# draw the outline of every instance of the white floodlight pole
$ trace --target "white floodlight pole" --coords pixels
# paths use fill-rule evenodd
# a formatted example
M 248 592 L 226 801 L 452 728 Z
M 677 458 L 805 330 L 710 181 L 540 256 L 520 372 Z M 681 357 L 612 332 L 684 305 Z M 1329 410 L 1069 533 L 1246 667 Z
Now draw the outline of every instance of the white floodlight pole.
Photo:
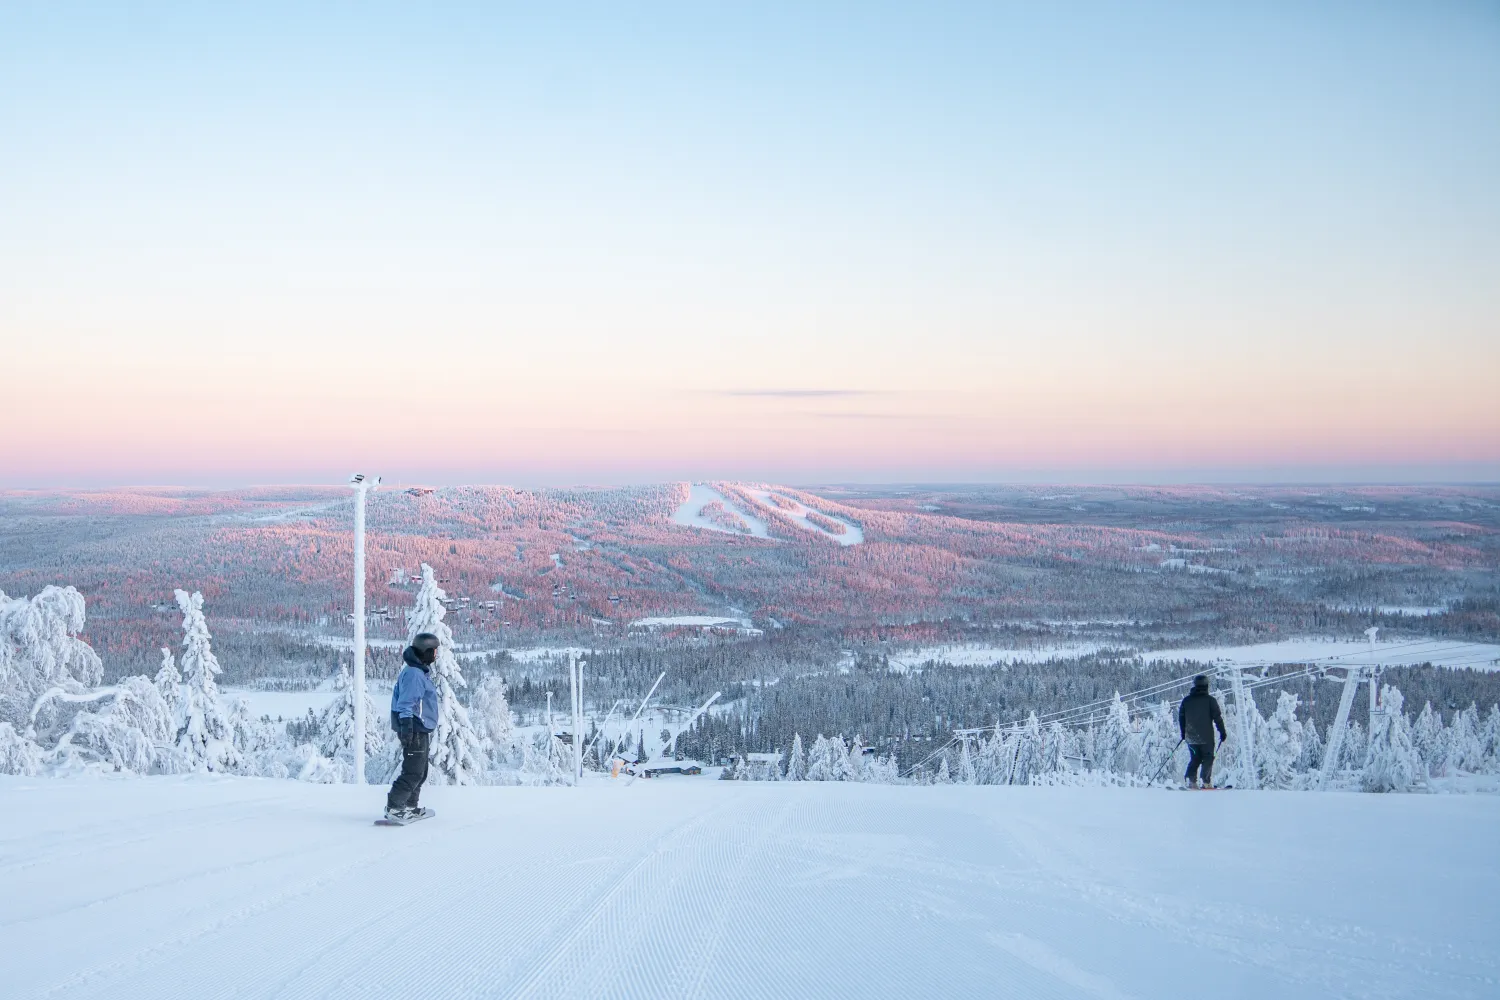
M 1365 632 L 1371 649 L 1371 662 L 1369 670 L 1369 699 L 1370 715 L 1368 724 L 1373 732 L 1374 718 L 1379 709 L 1378 699 L 1379 685 L 1379 671 L 1376 661 L 1377 652 L 1376 643 L 1376 636 L 1379 627 L 1370 627 Z
M 365 619 L 365 508 L 368 490 L 379 485 L 380 478 L 357 473 L 350 477 L 350 484 L 355 490 L 354 557 L 354 638 L 353 642 L 354 768 L 354 784 L 365 784 L 365 656 L 366 652 Z

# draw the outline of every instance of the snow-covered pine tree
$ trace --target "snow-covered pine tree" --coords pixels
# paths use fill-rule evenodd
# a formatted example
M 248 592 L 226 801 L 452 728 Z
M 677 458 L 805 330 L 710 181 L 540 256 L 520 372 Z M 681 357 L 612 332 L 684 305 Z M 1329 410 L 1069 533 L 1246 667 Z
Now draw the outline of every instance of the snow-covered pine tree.
M 354 738 L 355 724 L 354 685 L 347 665 L 341 664 L 340 671 L 335 680 L 336 696 L 322 712 L 318 725 L 318 747 L 320 755 L 334 762 L 339 783 L 346 782 L 354 773 Z M 387 715 L 378 712 L 367 688 L 365 694 L 364 716 L 365 726 L 364 748 L 367 761 L 380 760 L 384 756 L 389 728 L 385 722 Z M 378 778 L 371 775 L 367 769 L 366 781 L 382 783 L 383 775 Z
M 438 585 L 430 564 L 421 563 L 422 582 L 409 616 L 408 644 L 420 633 L 432 633 L 440 643 L 430 675 L 439 695 L 439 719 L 431 743 L 430 757 L 435 778 L 459 785 L 482 783 L 485 777 L 485 758 L 483 742 L 473 727 L 468 712 L 457 696 L 458 690 L 467 686 L 455 655 L 452 631 L 444 622 L 446 611 L 441 602 L 447 595 Z
M 109 697 L 103 698 L 97 711 L 80 711 L 74 715 L 69 729 L 53 752 L 57 761 L 104 765 L 111 770 L 144 775 L 154 770 L 160 753 L 172 753 L 171 741 L 175 733 L 175 721 L 166 703 L 151 680 L 141 675 L 126 678 L 113 688 Z
M 161 647 L 162 661 L 154 680 L 158 692 L 171 713 L 174 734 L 181 724 L 180 716 L 182 705 L 181 676 L 176 667 L 174 657 L 169 647 Z
M 1413 746 L 1410 725 L 1402 710 L 1402 696 L 1399 690 L 1386 684 L 1381 691 L 1381 710 L 1372 716 L 1367 761 L 1362 774 L 1363 788 L 1373 792 L 1406 791 L 1415 785 L 1422 770 L 1420 759 Z
M 952 780 L 946 754 L 941 759 L 939 767 L 934 780 L 934 784 L 951 784 Z
M 807 767 L 807 760 L 800 734 L 795 733 L 793 742 L 786 769 L 786 781 L 802 781 L 806 779 Z
M 201 592 L 188 593 L 178 588 L 174 594 L 183 613 L 184 642 L 181 663 L 184 678 L 180 725 L 176 743 L 190 766 L 211 771 L 231 771 L 239 766 L 240 756 L 234 744 L 229 709 L 222 698 L 215 680 L 221 669 L 211 647 L 211 638 L 203 611 L 203 598 Z

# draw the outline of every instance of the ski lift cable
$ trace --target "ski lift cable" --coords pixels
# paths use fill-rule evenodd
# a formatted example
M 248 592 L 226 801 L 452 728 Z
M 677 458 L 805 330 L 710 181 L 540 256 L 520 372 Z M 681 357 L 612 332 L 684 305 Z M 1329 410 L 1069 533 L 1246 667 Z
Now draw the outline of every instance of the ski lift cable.
M 912 765 L 907 770 L 905 776 L 909 776 L 918 768 L 923 766 L 940 754 L 944 752 L 951 746 L 958 741 L 958 730 L 955 730 L 953 735 L 941 746 L 933 751 L 920 761 Z
M 1113 697 L 1038 716 L 1038 721 L 1049 725 L 1055 722 L 1067 726 L 1081 724 L 1095 718 L 1114 701 Z M 1316 673 L 1320 670 L 1317 664 L 1328 658 L 1303 660 L 1301 670 L 1259 678 L 1245 685 L 1250 688 L 1282 683 Z M 1135 705 L 1196 677 L 1197 673 L 1120 695 L 1120 700 L 1127 705 Z M 1421 640 L 1387 647 L 1384 652 L 1406 647 L 1436 643 L 1430 653 L 1441 653 L 1463 649 L 1464 643 L 1444 643 L 1440 640 Z M 1240 663 L 1218 666 L 1199 673 L 1219 673 L 1231 669 L 1242 669 L 1283 665 L 1288 661 L 1259 661 L 1252 663 Z M 1014 722 L 1010 727 L 1018 727 L 1024 723 Z M 1370 655 L 1367 650 L 1359 655 Z M 1341 657 L 1351 654 L 1336 654 Z
M 1207 669 L 1120 695 L 1122 701 L 1135 702 L 1154 694 L 1158 694 L 1189 681 L 1201 673 L 1219 673 L 1227 669 L 1275 666 L 1287 663 L 1300 663 L 1305 664 L 1345 658 L 1349 656 L 1369 656 L 1369 649 L 1347 653 L 1335 654 L 1319 658 L 1306 658 L 1298 661 L 1276 660 L 1263 660 L 1211 666 Z M 1109 698 L 1038 716 L 1038 722 L 1064 721 L 1071 716 L 1087 714 L 1110 705 L 1115 699 Z M 1382 652 L 1394 651 L 1412 646 L 1432 644 L 1442 644 L 1443 640 L 1424 639 L 1387 646 Z
M 1208 669 L 1119 695 L 1121 701 L 1128 705 L 1134 705 L 1188 682 L 1201 673 L 1217 674 L 1227 670 L 1300 664 L 1302 669 L 1257 679 L 1246 683 L 1247 689 L 1292 681 L 1319 673 L 1319 664 L 1338 665 L 1337 661 L 1353 657 L 1372 655 L 1368 648 L 1319 657 L 1305 658 L 1296 661 L 1280 660 L 1266 660 L 1215 665 Z M 1115 699 L 1111 697 L 1038 716 L 1038 722 L 1047 725 L 1058 724 L 1070 727 L 1094 721 Z M 1441 656 L 1463 650 L 1467 644 L 1438 639 L 1421 639 L 1392 644 L 1376 651 L 1375 655 L 1405 651 L 1406 656 L 1412 655 L 1412 647 L 1429 646 L 1424 654 Z M 1026 722 L 1014 721 L 1006 726 L 982 727 L 953 732 L 977 733 L 991 729 L 1017 729 Z M 928 758 L 946 749 L 946 745 Z
M 1393 645 L 1377 652 L 1387 652 L 1402 648 L 1432 644 L 1432 648 L 1423 654 L 1439 657 L 1423 661 L 1442 666 L 1488 666 L 1490 661 L 1449 662 L 1440 658 L 1444 655 L 1453 655 L 1466 648 L 1468 644 L 1460 642 L 1445 642 L 1441 640 L 1421 640 Z M 1098 718 L 1100 708 L 1112 704 L 1115 699 L 1112 698 L 1048 714 L 1048 724 L 1056 722 L 1066 726 L 1081 725 Z M 1285 673 L 1270 675 L 1246 682 L 1246 690 L 1274 685 L 1318 675 L 1321 671 L 1320 664 L 1329 657 L 1303 662 L 1301 668 Z M 1180 680 L 1120 695 L 1121 701 L 1128 705 L 1136 704 Z M 1242 663 L 1216 668 L 1213 672 L 1220 672 L 1226 669 L 1242 669 L 1255 666 L 1277 666 L 1283 663 L 1267 661 L 1256 663 Z M 1352 654 L 1337 654 L 1341 658 Z M 1357 655 L 1370 655 L 1367 651 Z

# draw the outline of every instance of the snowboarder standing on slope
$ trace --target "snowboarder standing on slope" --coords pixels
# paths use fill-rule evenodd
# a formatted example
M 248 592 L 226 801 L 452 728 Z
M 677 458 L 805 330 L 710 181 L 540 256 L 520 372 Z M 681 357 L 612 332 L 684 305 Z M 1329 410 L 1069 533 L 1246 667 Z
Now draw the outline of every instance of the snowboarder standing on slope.
M 427 776 L 431 735 L 438 722 L 438 694 L 429 674 L 440 644 L 439 639 L 431 633 L 419 633 L 403 653 L 404 667 L 397 679 L 393 692 L 391 711 L 393 727 L 397 733 L 403 750 L 402 768 L 389 793 L 384 817 L 394 820 L 413 819 L 423 814 L 417 803 L 421 787 Z
M 1189 788 L 1200 788 L 1199 777 L 1201 772 L 1202 788 L 1212 789 L 1212 771 L 1215 753 L 1214 728 L 1217 728 L 1220 745 L 1227 737 L 1219 703 L 1209 692 L 1209 677 L 1201 674 L 1195 677 L 1190 694 L 1181 701 L 1178 714 L 1180 734 L 1191 750 L 1186 775 Z

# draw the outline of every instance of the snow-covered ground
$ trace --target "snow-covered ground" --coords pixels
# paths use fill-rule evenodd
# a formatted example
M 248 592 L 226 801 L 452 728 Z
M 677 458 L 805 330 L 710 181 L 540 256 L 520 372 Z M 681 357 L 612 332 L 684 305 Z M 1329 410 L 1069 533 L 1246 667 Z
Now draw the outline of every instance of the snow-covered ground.
M 821 515 L 843 526 L 845 530 L 841 533 L 830 532 L 809 520 L 807 508 L 796 500 L 781 493 L 776 495 L 793 506 L 789 509 L 782 508 L 772 500 L 770 491 L 751 489 L 747 491 L 758 501 L 769 510 L 777 510 L 803 529 L 816 533 L 846 546 L 860 544 L 864 539 L 862 529 L 849 521 L 826 514 Z
M 1406 665 L 1426 663 L 1452 667 L 1463 666 L 1489 670 L 1500 669 L 1500 645 L 1459 641 L 1440 638 L 1379 640 L 1372 658 L 1369 642 L 1362 640 L 1341 640 L 1325 638 L 1307 638 L 1238 646 L 1223 646 L 1160 650 L 1141 654 L 1141 659 L 1148 662 L 1187 660 L 1204 663 L 1217 662 L 1250 665 L 1279 663 L 1325 662 L 1331 665 L 1367 665 L 1373 662 L 1383 665 Z
M 704 506 L 715 501 L 722 503 L 728 511 L 740 517 L 753 537 L 768 538 L 769 534 L 765 521 L 744 510 L 717 491 L 705 485 L 696 483 L 690 485 L 690 497 L 673 513 L 672 520 L 676 524 L 732 534 L 742 534 L 713 522 L 699 513 Z
M 253 718 L 267 717 L 288 719 L 301 718 L 310 710 L 318 714 L 338 696 L 330 681 L 320 685 L 318 689 L 305 691 L 263 691 L 234 688 L 223 689 L 226 696 L 244 700 Z M 367 690 L 378 707 L 388 704 L 393 686 L 391 681 L 371 679 L 367 681 Z
M 1226 792 L 1201 795 L 1153 790 L 713 782 L 698 778 L 592 782 L 581 789 L 431 788 L 423 796 L 438 818 L 402 830 L 372 826 L 382 789 L 245 779 L 0 780 L 0 921 L 6 998 L 310 997 L 1107 998 L 1494 997 L 1500 987 L 1500 870 L 1493 853 L 1500 797 Z
M 1283 663 L 1326 663 L 1331 666 L 1371 664 L 1372 658 L 1369 641 L 1307 638 L 1237 646 L 1197 647 L 1148 651 L 1137 654 L 1143 662 L 1188 661 L 1207 664 L 1215 662 L 1248 666 Z M 1032 647 L 1004 647 L 981 644 L 947 644 L 891 653 L 890 662 L 895 669 L 912 669 L 930 660 L 963 666 L 983 666 L 1013 663 L 1037 663 L 1090 655 L 1109 646 L 1103 643 L 1082 642 L 1039 645 Z M 1500 670 L 1500 644 L 1476 643 L 1439 638 L 1379 640 L 1373 661 L 1385 666 L 1431 663 L 1438 666 L 1465 667 L 1486 670 Z
M 629 625 L 633 628 L 655 629 L 684 627 L 693 628 L 731 629 L 748 634 L 760 634 L 761 630 L 753 628 L 748 617 L 709 616 L 703 615 L 681 615 L 649 617 L 632 621 Z
M 986 666 L 1017 663 L 1039 663 L 1061 659 L 1065 660 L 1093 654 L 1103 647 L 1097 643 L 1072 643 L 1022 647 L 1000 647 L 978 644 L 954 644 L 925 647 L 893 653 L 888 657 L 891 668 L 898 670 L 910 670 L 930 661 L 962 666 Z

